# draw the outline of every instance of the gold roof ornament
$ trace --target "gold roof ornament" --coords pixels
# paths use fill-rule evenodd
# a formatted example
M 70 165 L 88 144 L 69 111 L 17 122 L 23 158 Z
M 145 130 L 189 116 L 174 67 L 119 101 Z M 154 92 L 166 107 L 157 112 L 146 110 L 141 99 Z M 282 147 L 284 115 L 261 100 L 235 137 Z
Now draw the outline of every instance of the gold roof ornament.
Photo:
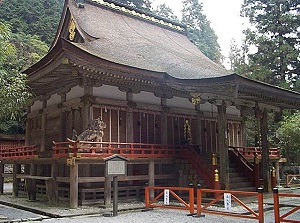
M 69 40 L 73 41 L 75 37 L 76 33 L 76 25 L 73 17 L 70 18 L 70 19 L 68 31 L 69 31 Z
M 199 93 L 192 93 L 190 94 L 192 97 L 191 102 L 193 103 L 191 104 L 198 105 L 201 101 L 201 94 Z

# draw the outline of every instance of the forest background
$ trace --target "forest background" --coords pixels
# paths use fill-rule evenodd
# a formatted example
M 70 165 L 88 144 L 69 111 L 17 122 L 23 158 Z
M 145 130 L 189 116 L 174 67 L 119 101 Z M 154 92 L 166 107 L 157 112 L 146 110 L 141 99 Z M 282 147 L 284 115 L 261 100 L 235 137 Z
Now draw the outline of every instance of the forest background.
M 0 133 L 24 133 L 24 118 L 26 114 L 25 105 L 29 104 L 32 96 L 27 86 L 27 76 L 21 72 L 42 58 L 48 52 L 57 29 L 63 6 L 64 0 L 0 0 Z M 300 0 L 244 0 L 240 15 L 249 19 L 251 27 L 244 30 L 245 38 L 242 45 L 238 45 L 233 38 L 229 55 L 231 72 L 287 89 L 300 92 L 300 13 Z M 221 65 L 224 58 L 221 54 L 217 36 L 211 26 L 203 10 L 201 0 L 183 0 L 181 20 L 177 17 L 169 6 L 162 4 L 153 9 L 151 0 L 114 0 L 121 3 L 150 12 L 165 18 L 187 25 L 187 36 L 208 58 Z M 300 113 L 295 110 L 284 110 L 279 113 L 270 113 L 269 121 L 270 135 L 270 146 L 281 147 L 283 154 L 291 164 L 300 164 Z M 253 146 L 259 144 L 259 121 L 250 115 L 247 119 L 247 146 Z M 248 49 L 255 47 L 255 52 Z

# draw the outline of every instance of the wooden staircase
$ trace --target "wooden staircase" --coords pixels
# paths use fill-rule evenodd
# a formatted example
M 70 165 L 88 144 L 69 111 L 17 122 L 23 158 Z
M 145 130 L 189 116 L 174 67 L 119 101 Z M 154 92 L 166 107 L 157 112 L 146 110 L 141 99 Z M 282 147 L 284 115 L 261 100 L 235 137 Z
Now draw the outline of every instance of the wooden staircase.
M 247 177 L 244 171 L 241 171 L 241 169 L 237 163 L 233 161 L 230 160 L 229 171 L 230 190 L 249 191 L 256 191 L 256 188 L 254 187 L 254 183 Z

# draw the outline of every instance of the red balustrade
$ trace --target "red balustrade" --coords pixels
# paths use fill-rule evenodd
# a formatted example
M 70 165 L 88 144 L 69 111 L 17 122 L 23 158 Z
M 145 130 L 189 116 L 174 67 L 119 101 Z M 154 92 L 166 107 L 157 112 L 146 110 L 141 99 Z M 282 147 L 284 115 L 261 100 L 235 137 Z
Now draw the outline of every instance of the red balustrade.
M 230 147 L 237 149 L 246 159 L 250 159 L 254 158 L 255 154 L 257 154 L 259 158 L 260 156 L 261 158 L 261 148 L 259 147 Z M 280 157 L 280 149 L 278 148 L 269 148 L 269 155 L 270 159 L 279 159 Z
M 54 142 L 53 151 L 53 157 L 59 158 L 60 157 L 78 156 L 83 157 L 101 157 L 105 158 L 114 154 L 118 154 L 128 158 L 168 158 L 173 157 L 180 156 L 182 152 L 182 146 L 155 144 L 131 143 L 125 143 L 103 142 Z
M 37 149 L 35 145 L 33 146 L 29 146 L 9 147 L 2 147 L 0 150 L 0 160 L 19 159 L 27 159 L 34 158 L 36 155 Z

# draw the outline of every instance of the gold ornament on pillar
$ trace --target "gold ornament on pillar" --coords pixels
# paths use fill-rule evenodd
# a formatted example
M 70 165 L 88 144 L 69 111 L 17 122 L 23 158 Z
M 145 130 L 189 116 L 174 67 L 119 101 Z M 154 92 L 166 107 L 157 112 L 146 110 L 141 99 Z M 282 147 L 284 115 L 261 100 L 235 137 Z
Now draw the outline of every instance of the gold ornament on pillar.
M 191 128 L 188 120 L 186 120 L 184 126 L 184 131 L 185 143 L 188 144 L 189 144 L 190 140 L 191 132 Z
M 194 105 L 198 105 L 201 101 L 201 94 L 199 93 L 191 93 L 190 95 L 192 96 L 191 101 Z

